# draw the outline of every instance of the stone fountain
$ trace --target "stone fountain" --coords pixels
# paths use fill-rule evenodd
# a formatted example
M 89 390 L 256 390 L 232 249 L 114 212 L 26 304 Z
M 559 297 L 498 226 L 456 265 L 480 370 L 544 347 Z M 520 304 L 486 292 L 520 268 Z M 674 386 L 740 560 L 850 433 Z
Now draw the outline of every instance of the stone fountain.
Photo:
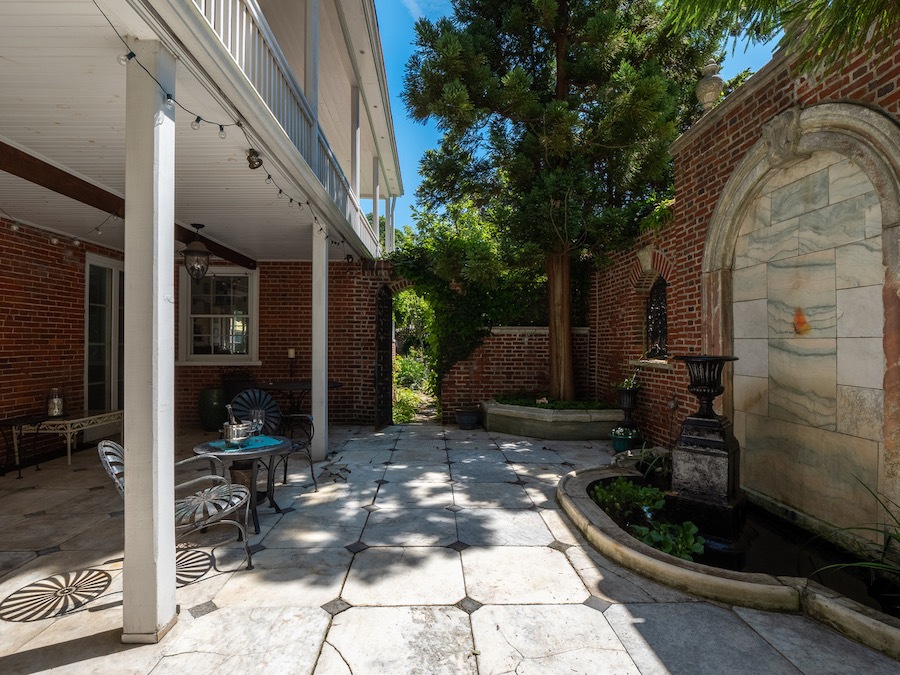
M 740 488 L 739 474 L 740 450 L 729 419 L 713 412 L 714 399 L 723 393 L 722 372 L 726 363 L 738 360 L 732 356 L 690 355 L 675 357 L 687 365 L 690 381 L 688 390 L 699 399 L 699 409 L 684 420 L 680 435 L 672 452 L 672 497 L 669 501 L 669 512 L 677 520 L 692 520 L 704 535 L 725 542 L 734 542 L 739 538 L 744 515 L 745 497 Z

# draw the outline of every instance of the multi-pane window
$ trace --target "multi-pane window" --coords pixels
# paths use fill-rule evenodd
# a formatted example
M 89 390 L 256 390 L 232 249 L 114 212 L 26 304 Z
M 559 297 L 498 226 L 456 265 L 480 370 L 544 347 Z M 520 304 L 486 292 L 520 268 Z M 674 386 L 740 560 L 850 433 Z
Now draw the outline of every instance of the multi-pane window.
M 203 279 L 196 281 L 183 273 L 180 283 L 188 285 L 188 292 L 181 297 L 187 303 L 187 313 L 181 313 L 186 329 L 181 332 L 184 345 L 182 359 L 202 361 L 221 359 L 232 361 L 244 361 L 251 360 L 255 351 L 254 338 L 254 323 L 256 319 L 256 300 L 255 277 L 253 273 L 244 272 L 234 273 L 212 270 Z
M 664 278 L 659 277 L 652 286 L 647 300 L 646 311 L 647 349 L 646 358 L 664 358 L 668 355 L 667 346 L 667 283 Z

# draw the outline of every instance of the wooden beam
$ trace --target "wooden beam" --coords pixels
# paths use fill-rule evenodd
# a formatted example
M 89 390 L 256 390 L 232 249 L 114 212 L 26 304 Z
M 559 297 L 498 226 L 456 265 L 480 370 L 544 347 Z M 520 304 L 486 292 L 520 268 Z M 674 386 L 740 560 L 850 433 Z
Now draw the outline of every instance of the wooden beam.
M 124 221 L 125 213 L 125 200 L 119 196 L 84 180 L 6 143 L 0 140 L 0 170 L 11 174 L 104 212 L 116 215 Z M 249 269 L 256 269 L 257 265 L 256 261 L 225 246 L 210 240 L 202 236 L 198 237 L 214 255 Z M 196 232 L 175 223 L 175 240 L 184 243 L 189 243 L 196 238 Z

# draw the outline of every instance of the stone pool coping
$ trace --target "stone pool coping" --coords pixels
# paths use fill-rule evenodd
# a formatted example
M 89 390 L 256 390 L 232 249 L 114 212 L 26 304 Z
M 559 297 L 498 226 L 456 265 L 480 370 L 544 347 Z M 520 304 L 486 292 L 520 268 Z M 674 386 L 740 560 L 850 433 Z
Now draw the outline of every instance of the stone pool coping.
M 547 440 L 584 440 L 607 439 L 612 429 L 624 420 L 624 412 L 620 409 L 558 410 L 537 408 L 497 403 L 496 401 L 485 401 L 482 405 L 485 430 L 539 438 Z
M 562 508 L 578 529 L 599 552 L 614 561 L 644 576 L 677 589 L 711 600 L 769 611 L 799 612 L 836 630 L 857 641 L 900 660 L 900 620 L 860 604 L 805 578 L 730 571 L 683 560 L 659 551 L 628 535 L 588 497 L 587 487 L 596 480 L 623 475 L 641 475 L 634 471 L 617 468 L 593 468 L 569 473 L 561 479 L 557 487 L 557 498 Z

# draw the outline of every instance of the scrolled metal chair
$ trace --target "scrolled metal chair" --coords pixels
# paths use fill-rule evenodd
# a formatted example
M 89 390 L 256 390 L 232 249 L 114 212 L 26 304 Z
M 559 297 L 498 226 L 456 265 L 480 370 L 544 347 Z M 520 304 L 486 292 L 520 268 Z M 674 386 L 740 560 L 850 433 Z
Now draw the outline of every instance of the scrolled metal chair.
M 313 417 L 306 415 L 290 415 L 284 416 L 278 404 L 268 392 L 258 389 L 248 389 L 238 394 L 231 402 L 232 411 L 239 420 L 247 422 L 261 418 L 263 426 L 262 432 L 268 435 L 283 433 L 285 423 L 289 424 L 292 443 L 291 451 L 279 456 L 271 461 L 283 462 L 283 484 L 287 484 L 288 458 L 292 455 L 298 455 L 308 463 L 315 490 L 318 490 L 317 482 L 309 448 L 314 432 Z M 294 427 L 301 430 L 301 439 L 294 439 Z
M 249 515 L 250 491 L 246 486 L 230 482 L 226 477 L 224 465 L 217 457 L 207 455 L 188 458 L 175 463 L 176 468 L 200 461 L 207 462 L 216 472 L 190 479 L 175 486 L 175 521 L 176 541 L 187 535 L 204 529 L 215 524 L 229 524 L 237 528 L 247 556 L 247 571 L 253 568 L 246 527 Z M 125 461 L 124 448 L 114 441 L 104 440 L 98 444 L 98 451 L 102 464 L 114 483 L 121 497 L 125 497 Z M 242 511 L 243 522 L 227 518 L 233 514 L 238 515 Z

